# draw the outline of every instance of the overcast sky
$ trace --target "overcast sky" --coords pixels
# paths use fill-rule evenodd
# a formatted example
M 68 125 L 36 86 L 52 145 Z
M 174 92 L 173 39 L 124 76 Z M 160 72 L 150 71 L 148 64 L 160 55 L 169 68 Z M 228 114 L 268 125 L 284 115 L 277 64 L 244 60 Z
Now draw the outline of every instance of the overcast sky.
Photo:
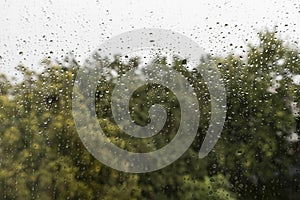
M 193 39 L 209 53 L 216 55 L 222 55 L 232 52 L 239 53 L 243 50 L 238 46 L 246 46 L 247 42 L 257 43 L 256 33 L 266 27 L 271 29 L 277 25 L 282 38 L 292 43 L 300 41 L 300 0 L 294 0 L 203 0 L 107 0 L 103 1 L 99 0 L 50 0 L 46 1 L 40 0 L 0 0 L 0 72 L 15 74 L 14 67 L 21 61 L 31 68 L 38 69 L 40 60 L 50 55 L 54 58 L 59 58 L 69 52 L 73 51 L 78 61 L 83 61 L 106 39 L 129 30 L 140 28 L 163 28 L 173 30 L 183 34 Z

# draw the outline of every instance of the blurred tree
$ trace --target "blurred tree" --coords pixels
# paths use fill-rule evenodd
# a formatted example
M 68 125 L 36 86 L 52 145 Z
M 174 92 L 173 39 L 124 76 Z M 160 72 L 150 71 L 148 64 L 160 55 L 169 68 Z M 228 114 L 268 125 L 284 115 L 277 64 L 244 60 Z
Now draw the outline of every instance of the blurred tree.
M 299 192 L 299 142 L 290 139 L 292 134 L 299 134 L 300 122 L 297 109 L 299 104 L 300 86 L 292 81 L 295 74 L 300 74 L 299 52 L 289 47 L 272 32 L 259 33 L 260 44 L 256 46 L 249 46 L 249 51 L 243 58 L 232 55 L 222 58 L 214 58 L 226 84 L 228 109 L 226 123 L 220 139 L 217 145 L 207 158 L 199 160 L 198 153 L 210 119 L 209 93 L 198 69 L 187 70 L 185 60 L 174 57 L 171 67 L 185 76 L 194 88 L 199 101 L 201 116 L 197 137 L 193 144 L 183 156 L 172 164 L 161 170 L 144 174 L 130 174 L 119 172 L 101 164 L 86 150 L 77 134 L 72 115 L 72 90 L 77 71 L 81 67 L 89 70 L 91 66 L 103 71 L 96 92 L 96 109 L 99 123 L 112 142 L 121 148 L 136 152 L 149 152 L 167 145 L 176 133 L 180 123 L 180 106 L 176 97 L 169 89 L 158 85 L 146 85 L 136 90 L 130 102 L 131 117 L 138 125 L 146 125 L 149 121 L 148 111 L 151 105 L 158 103 L 165 107 L 168 115 L 167 122 L 160 134 L 148 139 L 133 139 L 127 135 L 115 124 L 110 107 L 111 95 L 115 85 L 115 80 L 130 69 L 137 69 L 140 61 L 135 57 L 124 63 L 118 55 L 111 61 L 96 55 L 82 67 L 73 59 L 68 57 L 61 63 L 44 60 L 45 70 L 41 73 L 34 72 L 21 65 L 17 68 L 24 75 L 24 79 L 19 83 L 11 85 L 4 75 L 0 77 L 0 195 L 2 199 L 129 199 L 201 199 L 285 199 L 292 195 L 296 197 Z M 152 62 L 168 65 L 166 58 L 157 58 Z
M 294 75 L 299 73 L 299 52 L 295 49 L 290 48 L 272 32 L 259 33 L 260 42 L 258 46 L 249 46 L 249 51 L 244 59 L 230 55 L 224 59 L 219 59 L 217 61 L 226 83 L 228 103 L 228 113 L 226 123 L 222 133 L 222 138 L 216 147 L 215 153 L 210 156 L 211 164 L 217 166 L 217 170 L 212 170 L 211 174 L 216 174 L 221 173 L 225 175 L 230 175 L 230 181 L 234 186 L 234 191 L 238 193 L 241 199 L 286 199 L 290 193 L 290 188 L 294 183 L 291 182 L 292 178 L 290 171 L 294 159 L 296 155 L 292 152 L 291 146 L 294 141 L 288 140 L 295 131 L 295 122 L 296 118 L 292 104 L 298 101 L 296 95 L 299 90 L 299 86 L 293 82 Z

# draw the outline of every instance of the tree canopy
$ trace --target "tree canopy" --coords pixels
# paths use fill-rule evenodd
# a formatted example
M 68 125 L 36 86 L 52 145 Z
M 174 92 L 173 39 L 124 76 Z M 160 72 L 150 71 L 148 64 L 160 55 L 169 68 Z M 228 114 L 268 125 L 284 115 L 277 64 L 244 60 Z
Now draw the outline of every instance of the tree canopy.
M 17 68 L 23 75 L 23 80 L 13 85 L 4 75 L 0 75 L 0 198 L 5 199 L 130 199 L 192 199 L 300 199 L 299 161 L 300 155 L 300 142 L 292 136 L 299 135 L 300 120 L 298 110 L 300 98 L 300 86 L 294 77 L 300 73 L 300 58 L 299 50 L 288 45 L 273 32 L 266 31 L 258 34 L 260 41 L 259 45 L 249 45 L 247 53 L 243 56 L 231 55 L 224 57 L 209 57 L 216 63 L 226 87 L 227 105 L 227 116 L 221 137 L 212 152 L 204 159 L 198 159 L 198 153 L 210 119 L 210 98 L 207 87 L 199 72 L 199 68 L 187 70 L 184 59 L 174 57 L 171 67 L 184 75 L 194 88 L 199 101 L 201 116 L 197 137 L 192 145 L 180 159 L 163 169 L 145 174 L 133 174 L 116 171 L 102 164 L 89 153 L 82 143 L 77 133 L 72 114 L 72 91 L 76 74 L 79 68 L 88 67 L 69 57 L 59 62 L 50 61 L 44 62 L 45 70 L 39 74 L 21 65 Z M 173 138 L 180 123 L 180 106 L 174 94 L 167 88 L 156 85 L 145 85 L 135 92 L 130 102 L 131 116 L 135 123 L 142 125 L 149 123 L 149 107 L 157 102 L 167 108 L 168 118 L 160 135 L 146 139 L 134 139 L 125 134 L 114 122 L 110 104 L 116 78 L 133 68 L 138 68 L 140 60 L 136 57 L 124 62 L 117 55 L 112 61 L 95 55 L 88 63 L 93 66 L 102 68 L 103 76 L 99 78 L 96 95 L 96 110 L 99 123 L 113 143 L 124 149 L 135 152 L 148 152 L 163 147 Z M 159 57 L 151 62 L 168 65 L 166 58 Z

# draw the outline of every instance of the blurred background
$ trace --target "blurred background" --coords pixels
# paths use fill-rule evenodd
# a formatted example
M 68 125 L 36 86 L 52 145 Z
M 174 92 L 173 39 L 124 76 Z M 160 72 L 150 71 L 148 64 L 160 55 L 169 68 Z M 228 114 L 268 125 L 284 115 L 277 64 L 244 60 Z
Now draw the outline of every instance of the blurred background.
M 300 126 L 299 110 L 300 84 L 299 22 L 300 4 L 296 1 L 191 1 L 187 2 L 175 1 L 75 1 L 35 1 L 1 1 L 0 6 L 2 11 L 0 15 L 0 153 L 0 199 L 244 199 L 264 199 L 295 200 L 300 199 L 300 144 L 299 140 Z M 149 108 L 156 103 L 162 104 L 168 113 L 168 119 L 163 129 L 158 135 L 145 139 L 137 139 L 128 136 L 117 126 L 111 112 L 111 94 L 114 88 L 116 79 L 131 69 L 138 69 L 146 61 L 150 64 L 158 63 L 169 67 L 184 75 L 193 87 L 198 98 L 201 117 L 197 136 L 193 144 L 183 156 L 172 164 L 161 170 L 143 174 L 134 174 L 119 172 L 104 165 L 94 158 L 83 145 L 76 130 L 72 114 L 72 91 L 78 69 L 83 68 L 92 73 L 92 67 L 102 70 L 95 95 L 97 116 L 99 123 L 112 142 L 121 148 L 135 152 L 149 152 L 167 145 L 177 132 L 180 121 L 180 106 L 176 97 L 169 89 L 158 85 L 145 85 L 136 91 L 130 101 L 131 117 L 137 125 L 146 125 L 149 121 Z M 227 102 L 227 116 L 221 137 L 212 152 L 202 160 L 197 157 L 210 120 L 210 98 L 207 86 L 200 73 L 204 60 L 192 69 L 187 71 L 187 60 L 174 55 L 167 57 L 163 54 L 144 55 L 148 52 L 137 52 L 133 55 L 115 55 L 113 59 L 104 58 L 94 52 L 101 43 L 117 34 L 142 27 L 149 28 L 163 28 L 176 31 L 193 39 L 207 52 L 207 59 L 214 62 L 220 72 L 226 88 Z M 139 74 L 143 77 L 143 69 Z

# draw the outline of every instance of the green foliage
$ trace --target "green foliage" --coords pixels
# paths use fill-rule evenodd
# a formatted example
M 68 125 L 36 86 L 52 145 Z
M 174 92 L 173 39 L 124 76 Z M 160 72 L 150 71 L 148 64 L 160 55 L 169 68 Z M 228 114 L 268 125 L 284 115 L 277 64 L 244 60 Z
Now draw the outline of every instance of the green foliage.
M 158 171 L 144 174 L 128 174 L 114 170 L 100 163 L 86 150 L 77 134 L 72 115 L 72 90 L 78 67 L 84 67 L 88 70 L 90 65 L 102 71 L 96 94 L 96 107 L 99 123 L 112 142 L 121 148 L 136 152 L 149 152 L 167 145 L 176 133 L 180 122 L 180 106 L 174 94 L 167 88 L 156 85 L 145 85 L 135 92 L 130 103 L 131 117 L 138 125 L 146 125 L 149 121 L 148 111 L 151 105 L 159 103 L 166 108 L 168 115 L 167 122 L 160 134 L 150 139 L 133 139 L 124 133 L 114 122 L 110 105 L 112 92 L 116 78 L 131 69 L 136 69 L 140 61 L 135 58 L 124 64 L 117 55 L 112 62 L 97 55 L 84 66 L 80 66 L 76 61 L 68 58 L 62 63 L 44 62 L 46 69 L 41 73 L 32 72 L 22 65 L 17 68 L 24 76 L 22 82 L 13 85 L 1 74 L 0 79 L 0 199 L 162 199 L 229 199 L 284 199 L 299 194 L 299 174 L 293 173 L 293 169 L 299 169 L 300 146 L 298 141 L 288 140 L 293 132 L 299 134 L 300 123 L 296 108 L 290 106 L 299 104 L 300 86 L 293 82 L 293 75 L 299 74 L 300 65 L 299 52 L 289 47 L 272 32 L 260 33 L 260 44 L 256 46 L 249 46 L 249 51 L 243 58 L 230 55 L 224 58 L 213 58 L 221 73 L 226 86 L 228 107 L 226 123 L 219 141 L 207 158 L 200 160 L 198 154 L 203 137 L 208 126 L 210 108 L 208 90 L 197 68 L 190 71 L 185 68 L 185 61 L 174 57 L 171 67 L 184 75 L 195 89 L 201 113 L 200 124 L 195 142 L 183 156 L 171 165 Z M 166 65 L 166 58 L 159 58 L 153 61 Z

